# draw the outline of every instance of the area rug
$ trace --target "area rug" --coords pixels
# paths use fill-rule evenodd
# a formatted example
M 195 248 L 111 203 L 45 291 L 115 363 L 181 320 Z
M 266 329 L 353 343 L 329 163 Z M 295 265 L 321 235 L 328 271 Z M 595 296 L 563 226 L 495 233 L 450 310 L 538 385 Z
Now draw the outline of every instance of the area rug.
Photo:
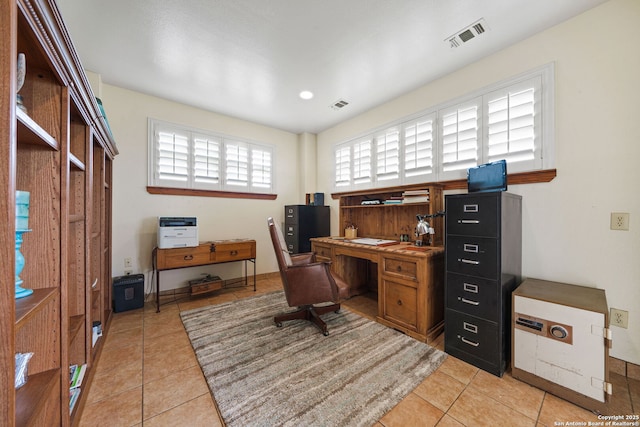
M 343 308 L 339 312 L 322 315 L 331 334 L 324 336 L 310 321 L 286 321 L 281 328 L 274 325 L 273 316 L 292 309 L 287 305 L 283 292 L 279 291 L 226 303 L 182 312 L 181 317 L 200 365 L 223 418 L 227 426 L 370 426 L 398 403 L 440 365 L 447 355 L 443 352 Z

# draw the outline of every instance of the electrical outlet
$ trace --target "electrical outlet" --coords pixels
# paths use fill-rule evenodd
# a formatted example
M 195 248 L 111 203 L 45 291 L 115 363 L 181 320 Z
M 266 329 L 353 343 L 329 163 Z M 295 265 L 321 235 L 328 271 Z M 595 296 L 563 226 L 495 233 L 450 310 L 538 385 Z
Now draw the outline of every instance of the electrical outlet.
M 614 325 L 624 329 L 628 328 L 628 311 L 612 308 L 611 307 L 610 314 L 610 325 Z
M 128 257 L 124 258 L 124 268 L 127 269 L 131 269 L 132 267 L 132 258 Z
M 130 275 L 134 272 L 131 270 L 124 270 L 124 274 L 126 275 Z
M 629 231 L 629 213 L 612 212 L 610 222 L 610 230 L 618 230 Z

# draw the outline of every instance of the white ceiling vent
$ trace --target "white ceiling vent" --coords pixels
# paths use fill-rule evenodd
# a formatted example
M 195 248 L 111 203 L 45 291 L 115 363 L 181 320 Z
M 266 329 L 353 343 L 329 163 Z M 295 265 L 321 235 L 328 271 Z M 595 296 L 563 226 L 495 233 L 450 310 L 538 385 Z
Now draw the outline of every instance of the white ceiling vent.
M 456 48 L 480 35 L 484 33 L 488 29 L 484 19 L 481 19 L 469 26 L 459 31 L 455 34 L 445 39 L 445 42 L 448 42 L 451 48 Z
M 335 110 L 340 110 L 349 104 L 347 101 L 340 99 L 332 104 L 330 107 Z

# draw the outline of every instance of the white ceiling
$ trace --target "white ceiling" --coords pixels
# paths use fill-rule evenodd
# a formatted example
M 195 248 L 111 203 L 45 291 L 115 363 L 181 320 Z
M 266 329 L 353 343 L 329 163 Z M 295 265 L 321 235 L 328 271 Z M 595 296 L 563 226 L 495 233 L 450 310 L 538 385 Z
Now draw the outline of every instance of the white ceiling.
M 161 0 L 57 0 L 58 4 L 85 69 L 101 74 L 104 83 L 121 87 L 297 133 L 317 133 L 576 15 L 605 1 L 602 0 Z M 487 28 L 484 34 L 453 50 L 445 40 L 482 18 Z M 307 102 L 297 97 L 301 90 L 311 90 L 316 96 Z M 341 98 L 350 104 L 338 111 L 329 107 Z

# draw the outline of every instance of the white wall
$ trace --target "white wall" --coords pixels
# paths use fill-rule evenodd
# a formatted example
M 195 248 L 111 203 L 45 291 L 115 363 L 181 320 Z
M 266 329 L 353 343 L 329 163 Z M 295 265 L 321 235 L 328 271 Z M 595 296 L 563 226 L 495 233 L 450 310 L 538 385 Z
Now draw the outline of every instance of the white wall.
M 640 38 L 640 2 L 633 0 L 612 0 L 575 18 L 341 124 L 318 135 L 318 164 L 332 164 L 332 145 L 365 131 L 465 94 L 506 78 L 551 62 L 556 64 L 556 159 L 557 177 L 550 183 L 513 186 L 508 190 L 523 196 L 523 276 L 576 284 L 605 289 L 609 306 L 629 311 L 629 329 L 612 327 L 614 340 L 610 355 L 639 365 L 640 360 L 640 198 L 638 194 L 640 182 L 640 76 L 640 56 L 637 43 Z M 611 231 L 609 227 L 610 212 L 630 212 L 630 231 Z M 332 192 L 331 169 L 318 167 L 318 191 Z M 329 199 L 332 205 L 332 233 L 338 234 L 337 202 Z
M 151 250 L 156 246 L 157 216 L 196 216 L 199 222 L 199 241 L 240 238 L 250 238 L 257 240 L 257 273 L 278 271 L 265 219 L 271 215 L 278 221 L 284 221 L 284 204 L 305 203 L 300 197 L 299 180 L 291 178 L 298 176 L 298 135 L 209 112 L 102 83 L 99 92 L 120 153 L 113 164 L 113 276 L 124 274 L 124 257 L 133 258 L 134 272 L 147 273 L 147 290 L 151 284 Z M 276 145 L 275 181 L 278 194 L 276 200 L 263 200 L 157 195 L 147 194 L 147 121 L 148 117 Z M 240 277 L 242 270 L 242 262 L 215 266 L 162 272 L 161 290 L 182 287 L 205 271 L 220 275 L 224 279 Z M 92 82 L 100 81 L 93 76 Z

